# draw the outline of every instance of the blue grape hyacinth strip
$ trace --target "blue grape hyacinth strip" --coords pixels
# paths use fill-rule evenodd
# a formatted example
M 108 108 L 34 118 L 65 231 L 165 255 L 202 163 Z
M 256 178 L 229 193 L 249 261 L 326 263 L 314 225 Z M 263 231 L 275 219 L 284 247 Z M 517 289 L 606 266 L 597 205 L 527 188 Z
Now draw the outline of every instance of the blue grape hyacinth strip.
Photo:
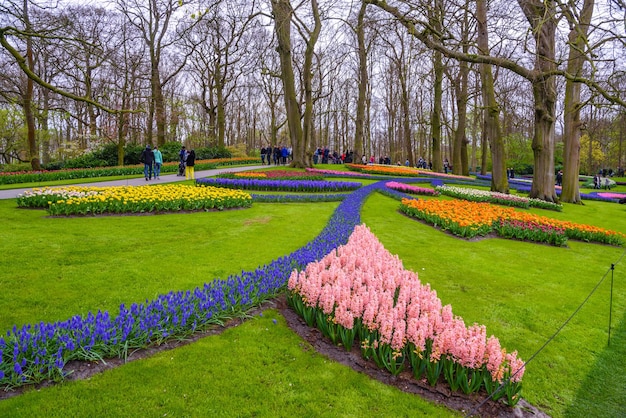
M 196 181 L 198 185 L 210 186 L 248 190 L 268 190 L 279 191 L 308 192 L 333 192 L 354 190 L 361 187 L 361 183 L 355 182 L 338 182 L 323 180 L 311 180 L 267 179 L 251 179 L 245 178 L 241 179 L 223 178 L 203 178 Z

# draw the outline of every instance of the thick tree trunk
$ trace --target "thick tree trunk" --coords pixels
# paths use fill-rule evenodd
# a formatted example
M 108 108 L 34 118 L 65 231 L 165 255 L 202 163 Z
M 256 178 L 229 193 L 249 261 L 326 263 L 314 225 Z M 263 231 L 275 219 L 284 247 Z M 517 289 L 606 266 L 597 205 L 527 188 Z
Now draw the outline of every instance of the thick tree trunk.
M 401 95 L 402 115 L 402 140 L 404 147 L 404 152 L 407 156 L 410 165 L 413 166 L 415 162 L 411 138 L 412 138 L 412 133 L 410 123 L 410 110 L 409 95 L 406 76 L 407 78 L 408 70 L 405 68 L 401 68 L 401 66 L 406 66 L 406 63 L 398 61 L 398 72 L 400 76 Z
M 36 140 L 36 131 L 34 114 L 33 109 L 33 101 L 34 85 L 32 80 L 29 76 L 26 80 L 26 88 L 23 97 L 23 105 L 27 128 L 27 139 L 30 163 L 33 170 L 41 170 L 39 155 Z M 26 38 L 26 58 L 28 67 L 31 72 L 34 72 L 34 62 L 32 42 L 30 34 L 32 30 L 28 10 L 29 0 L 24 0 L 24 17 L 27 35 Z
M 42 160 L 45 165 L 51 161 L 50 150 L 50 141 L 51 141 L 49 129 L 49 121 L 50 99 L 50 90 L 46 89 L 42 89 L 41 94 L 41 101 L 42 99 L 41 108 L 42 106 L 41 112 L 39 115 L 39 121 L 41 132 L 43 133 L 43 137 L 40 138 L 42 147 Z
M 506 173 L 506 168 L 505 149 L 501 131 L 500 118 L 500 110 L 495 95 L 494 82 L 490 64 L 480 64 L 480 73 L 483 104 L 485 106 L 484 123 L 485 138 L 490 146 L 492 161 L 492 173 L 491 190 L 503 193 L 509 193 L 509 185 Z M 478 0 L 476 13 L 477 19 L 477 30 L 478 34 L 477 39 L 480 52 L 485 55 L 489 55 L 488 33 L 486 17 L 486 13 L 487 9 L 486 0 Z M 481 172 L 486 172 L 485 161 L 484 157 Z M 485 141 L 483 141 L 483 156 L 486 155 Z
M 367 5 L 364 1 L 359 11 L 356 30 L 358 47 L 359 67 L 359 83 L 357 104 L 355 126 L 354 153 L 355 161 L 360 161 L 364 142 L 364 132 L 366 103 L 368 83 L 367 60 L 367 53 L 364 34 L 364 21 Z
M 555 189 L 554 156 L 554 151 L 556 100 L 556 93 L 554 76 L 533 82 L 533 93 L 535 104 L 535 126 L 532 147 L 534 155 L 534 167 L 533 180 L 531 188 L 530 197 L 553 202 L 557 201 Z
M 548 0 L 541 2 L 537 0 L 517 0 L 520 5 L 533 29 L 535 39 L 536 53 L 534 69 L 535 74 L 532 83 L 535 111 L 535 125 L 532 146 L 534 157 L 534 174 L 531 188 L 530 197 L 553 202 L 558 201 L 555 190 L 554 153 L 556 109 L 556 88 L 555 77 L 550 73 L 556 70 L 555 51 L 555 41 L 556 23 L 554 1 Z
M 436 172 L 443 172 L 443 162 L 441 148 L 441 115 L 443 91 L 442 90 L 443 77 L 444 69 L 442 59 L 442 54 L 437 51 L 433 51 L 433 58 L 434 84 L 433 111 L 431 121 L 432 151 L 432 170 Z
M 442 55 L 441 51 L 435 50 L 433 54 L 434 89 L 433 102 L 433 111 L 431 119 L 432 155 L 432 170 L 436 172 L 443 172 L 443 160 L 441 148 L 441 118 L 443 91 L 443 79 L 444 69 Z M 435 0 L 429 18 L 430 23 L 436 31 L 441 32 L 442 28 L 442 23 L 443 5 L 441 0 Z
M 312 67 L 315 48 L 321 29 L 321 22 L 319 14 L 317 0 L 311 0 L 311 7 L 314 20 L 314 27 L 313 31 L 309 33 L 309 38 L 306 42 L 302 79 L 303 80 L 305 105 L 303 117 L 303 134 L 300 143 L 292 148 L 294 156 L 291 165 L 295 167 L 312 167 L 312 162 L 313 150 L 311 149 L 313 137 L 313 113 L 314 109 L 312 80 L 313 76 Z
M 469 68 L 466 62 L 460 62 L 460 71 L 459 78 L 455 86 L 457 107 L 458 121 L 454 139 L 453 152 L 453 173 L 459 175 L 468 175 L 468 165 L 466 129 L 468 93 L 468 78 Z
M 564 142 L 563 181 L 561 195 L 562 202 L 581 204 L 581 200 L 579 187 L 581 122 L 580 117 L 581 101 L 581 84 L 566 79 L 564 106 Z M 583 52 L 586 48 L 586 41 L 589 25 L 593 14 L 594 0 L 585 0 L 578 21 L 574 23 L 569 35 L 569 55 L 567 71 L 571 76 L 580 76 L 585 59 Z
M 293 150 L 294 165 L 304 165 L 303 132 L 301 122 L 301 115 L 295 85 L 295 79 L 292 62 L 291 47 L 291 19 L 293 11 L 288 0 L 272 0 L 271 4 L 275 23 L 275 29 L 278 45 L 277 50 L 280 58 L 281 78 L 283 86 L 286 114 L 289 131 L 289 135 Z

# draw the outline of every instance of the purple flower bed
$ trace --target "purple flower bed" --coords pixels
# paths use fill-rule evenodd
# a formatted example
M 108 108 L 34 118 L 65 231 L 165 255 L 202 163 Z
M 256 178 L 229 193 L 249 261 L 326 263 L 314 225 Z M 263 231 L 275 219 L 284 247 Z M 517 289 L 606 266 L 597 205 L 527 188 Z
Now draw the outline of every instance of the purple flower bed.
M 326 194 L 318 195 L 320 194 L 313 195 L 309 194 L 299 195 L 289 194 L 291 195 L 273 195 L 251 194 L 253 202 L 272 203 L 297 202 L 321 202 L 342 201 L 349 195 L 345 194 Z
M 27 325 L 20 328 L 15 327 L 0 338 L 0 387 L 9 388 L 50 380 L 59 381 L 65 377 L 64 365 L 71 360 L 98 360 L 115 357 L 125 358 L 132 350 L 160 343 L 170 338 L 180 338 L 212 325 L 220 324 L 226 319 L 250 309 L 282 292 L 293 269 L 301 269 L 311 262 L 318 261 L 335 248 L 346 243 L 355 226 L 360 224 L 360 210 L 366 196 L 375 190 L 385 189 L 384 182 L 379 182 L 360 189 L 346 196 L 335 211 L 323 231 L 310 243 L 288 255 L 277 259 L 252 271 L 244 271 L 239 275 L 218 279 L 189 291 L 171 292 L 140 304 L 133 303 L 129 308 L 122 304 L 117 315 L 99 311 L 82 316 L 77 315 L 65 321 Z
M 595 192 L 588 193 L 580 193 L 581 199 L 586 200 L 592 200 L 610 202 L 617 202 L 617 200 L 600 196 Z M 526 193 L 530 193 L 531 185 L 527 184 L 514 185 L 514 189 L 518 192 Z M 561 195 L 561 189 L 557 188 L 555 191 L 558 197 Z
M 352 182 L 336 182 L 321 180 L 282 180 L 249 179 L 243 178 L 239 179 L 221 178 L 203 178 L 196 181 L 198 185 L 251 190 L 282 191 L 305 192 L 333 192 L 355 190 L 362 186 L 360 183 Z

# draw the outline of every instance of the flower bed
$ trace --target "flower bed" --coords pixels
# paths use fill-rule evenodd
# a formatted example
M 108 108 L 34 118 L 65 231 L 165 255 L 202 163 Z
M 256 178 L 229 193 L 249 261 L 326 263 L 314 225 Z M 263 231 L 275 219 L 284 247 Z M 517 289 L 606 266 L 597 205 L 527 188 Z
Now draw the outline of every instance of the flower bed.
M 357 172 L 350 171 L 330 170 L 324 169 L 306 168 L 306 172 L 314 174 L 320 174 L 324 176 L 337 177 L 360 178 L 373 178 L 373 176 L 369 174 Z
M 462 200 L 449 200 L 451 201 L 403 199 L 399 209 L 408 215 L 425 221 L 459 236 L 469 238 L 477 236 L 483 236 L 493 232 L 500 234 L 504 237 L 547 243 L 554 245 L 564 245 L 567 239 L 621 246 L 626 242 L 626 236 L 620 233 L 593 226 L 558 220 L 546 217 L 502 207 L 483 202 L 474 202 Z
M 485 202 L 523 208 L 535 207 L 549 210 L 562 211 L 562 205 L 538 199 L 524 197 L 520 196 L 470 188 L 464 188 L 441 185 L 436 188 L 441 194 L 470 201 Z
M 439 191 L 429 188 L 418 187 L 411 185 L 403 183 L 397 182 L 388 182 L 384 185 L 391 189 L 410 194 L 424 195 L 433 196 L 439 196 Z
M 530 208 L 529 199 L 524 197 L 513 195 L 476 189 L 470 188 L 465 188 L 442 185 L 440 186 L 436 186 L 436 190 L 440 192 L 441 194 L 470 201 L 479 202 L 485 202 L 523 208 Z
M 337 182 L 321 180 L 272 180 L 250 179 L 209 178 L 197 179 L 196 184 L 203 186 L 213 186 L 218 187 L 251 190 L 279 191 L 300 192 L 334 192 L 354 190 L 362 186 L 360 183 L 352 182 Z
M 626 198 L 626 194 L 622 193 L 602 192 L 596 192 L 596 196 L 597 195 L 603 198 L 610 199 L 618 200 Z
M 288 301 L 309 326 L 317 326 L 324 335 L 336 344 L 342 344 L 349 352 L 354 344 L 359 344 L 364 357 L 375 361 L 377 365 L 396 375 L 410 365 L 415 380 L 424 377 L 434 386 L 442 376 L 454 391 L 461 390 L 466 393 L 475 393 L 484 388 L 496 400 L 504 395 L 506 404 L 513 406 L 518 402 L 525 363 L 517 357 L 517 352 L 508 353 L 494 336 L 486 338 L 486 327 L 477 324 L 467 327 L 461 318 L 453 315 L 450 305 L 442 306 L 442 302 L 428 285 L 422 285 L 415 273 L 403 269 L 401 260 L 389 253 L 365 225 L 356 227 L 347 243 L 317 262 L 309 264 L 302 272 L 294 271 L 289 278 L 288 286 L 289 292 Z M 503 390 L 496 390 L 503 383 Z
M 71 169 L 52 171 L 40 171 L 9 173 L 0 173 L 0 184 L 37 183 L 43 182 L 85 178 L 92 178 L 118 176 L 143 175 L 144 164 L 119 167 L 105 167 L 82 169 Z M 220 166 L 225 166 L 243 164 L 253 164 L 258 163 L 258 159 L 246 158 L 213 159 L 196 161 L 195 171 L 214 169 Z M 161 174 L 174 173 L 178 171 L 178 162 L 169 162 L 163 164 L 161 168 Z
M 416 177 L 419 175 L 419 171 L 414 168 L 402 166 L 382 165 L 369 165 L 349 164 L 345 164 L 348 169 L 363 173 L 372 174 L 390 175 L 397 176 L 411 176 Z
M 280 203 L 293 202 L 297 203 L 312 202 L 326 202 L 341 201 L 346 198 L 347 194 L 304 194 L 300 195 L 292 194 L 251 194 L 253 201 L 263 203 Z
M 350 164 L 345 165 L 351 170 L 366 173 L 387 175 L 400 176 L 413 176 L 415 177 L 420 176 L 462 180 L 467 181 L 473 181 L 475 178 L 457 175 L 441 173 L 432 171 L 403 166 L 383 165 L 372 164 L 368 165 Z
M 190 211 L 247 207 L 252 204 L 252 197 L 247 193 L 235 190 L 226 190 L 214 187 L 204 188 L 185 185 L 157 185 L 153 186 L 87 187 L 75 186 L 60 188 L 52 188 L 34 189 L 18 196 L 17 201 L 19 207 L 31 207 L 46 208 L 51 215 L 60 216 L 112 213 L 116 214 L 127 213 L 160 212 Z
M 216 176 L 220 178 L 239 178 L 262 179 L 278 179 L 301 180 L 323 180 L 324 176 L 300 171 L 272 170 L 266 171 L 239 172 L 235 173 L 224 173 Z

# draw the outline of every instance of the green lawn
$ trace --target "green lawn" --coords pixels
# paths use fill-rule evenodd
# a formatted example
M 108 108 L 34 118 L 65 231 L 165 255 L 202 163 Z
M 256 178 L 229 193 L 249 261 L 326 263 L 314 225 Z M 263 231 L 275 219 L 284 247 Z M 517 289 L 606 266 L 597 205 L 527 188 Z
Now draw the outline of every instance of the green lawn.
M 398 254 L 407 268 L 416 271 L 467 323 L 480 322 L 510 350 L 518 350 L 525 361 L 535 354 L 579 306 L 608 271 L 608 277 L 568 325 L 528 364 L 524 382 L 523 397 L 553 416 L 626 416 L 626 365 L 626 291 L 624 249 L 570 241 L 567 249 L 493 238 L 470 242 L 454 238 L 397 212 L 398 202 L 375 193 L 365 203 L 361 217 L 391 253 Z M 44 211 L 16 209 L 14 200 L 0 201 L 0 294 L 0 332 L 21 324 L 58 320 L 100 309 L 115 312 L 120 303 L 141 302 L 168 291 L 190 289 L 214 279 L 254 268 L 301 247 L 320 232 L 338 203 L 284 204 L 254 204 L 251 209 L 189 214 L 59 219 L 47 218 Z M 453 416 L 457 414 L 377 382 L 316 354 L 310 345 L 291 332 L 278 312 L 270 310 L 238 327 L 182 347 L 108 371 L 84 381 L 69 382 L 0 401 L 0 416 L 34 417 L 55 416 L 330 416 Z M 584 206 L 565 205 L 564 212 L 532 210 L 543 215 L 601 226 L 626 233 L 623 205 L 586 201 Z M 618 261 L 614 272 L 612 340 L 607 347 L 611 264 Z

